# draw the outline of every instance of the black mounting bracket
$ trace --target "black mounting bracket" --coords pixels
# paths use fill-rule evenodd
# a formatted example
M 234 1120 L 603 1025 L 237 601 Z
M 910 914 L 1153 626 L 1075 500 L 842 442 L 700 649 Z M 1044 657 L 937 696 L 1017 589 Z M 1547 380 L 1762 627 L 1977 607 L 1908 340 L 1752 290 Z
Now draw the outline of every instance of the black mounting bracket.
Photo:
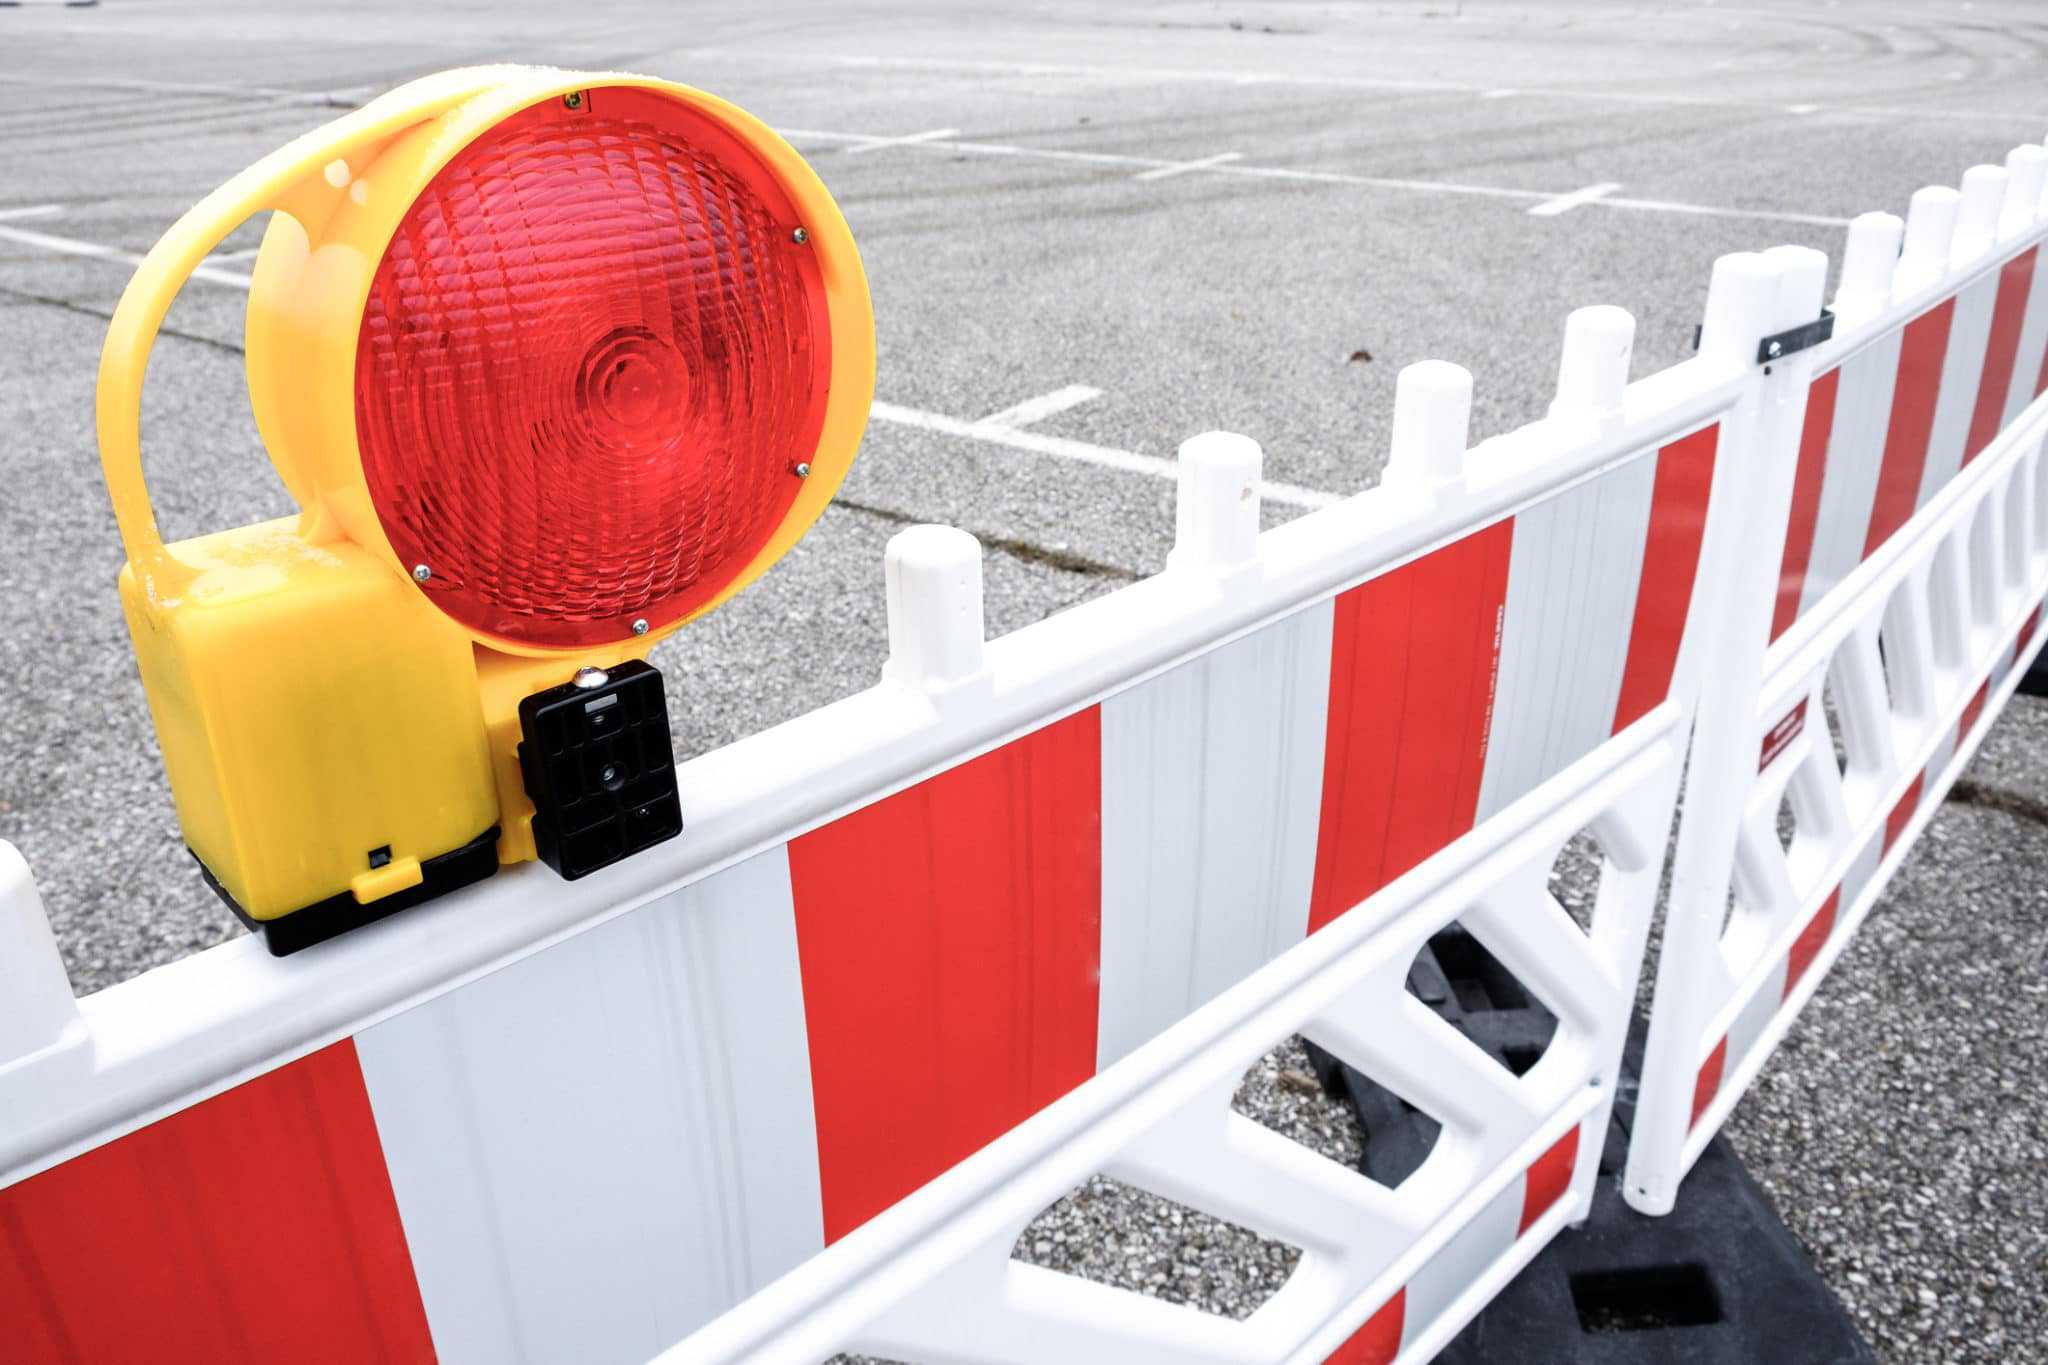
M 1756 363 L 1766 365 L 1802 350 L 1818 345 L 1830 339 L 1834 333 L 1835 316 L 1832 310 L 1824 308 L 1816 319 L 1781 332 L 1763 337 L 1759 342 Z M 1692 349 L 1698 351 L 1704 327 L 1696 324 L 1692 341 Z

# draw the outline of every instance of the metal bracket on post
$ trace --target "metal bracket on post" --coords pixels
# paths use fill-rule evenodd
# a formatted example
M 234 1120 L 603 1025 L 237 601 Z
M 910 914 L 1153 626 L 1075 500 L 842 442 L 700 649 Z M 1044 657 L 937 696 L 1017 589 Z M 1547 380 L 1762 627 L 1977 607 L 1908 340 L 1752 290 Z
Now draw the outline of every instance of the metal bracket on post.
M 1758 344 L 1757 363 L 1768 364 L 1792 354 L 1826 342 L 1834 334 L 1835 314 L 1824 307 L 1817 319 L 1762 338 Z
M 1824 307 L 1817 318 L 1801 325 L 1761 338 L 1755 363 L 1767 364 L 1828 341 L 1834 332 L 1836 318 L 1833 310 Z M 1696 324 L 1692 344 L 1693 350 L 1698 351 L 1703 327 Z

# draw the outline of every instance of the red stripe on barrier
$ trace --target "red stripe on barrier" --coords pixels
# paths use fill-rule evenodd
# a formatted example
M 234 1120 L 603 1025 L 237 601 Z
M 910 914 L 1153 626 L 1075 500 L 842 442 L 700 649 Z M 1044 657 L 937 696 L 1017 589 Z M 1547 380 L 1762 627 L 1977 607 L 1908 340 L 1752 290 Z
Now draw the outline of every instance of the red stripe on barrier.
M 1924 469 L 1954 310 L 1952 297 L 1909 322 L 1904 329 L 1888 427 L 1863 557 L 1873 554 L 1914 512 Z
M 1379 1309 L 1349 1338 L 1326 1358 L 1326 1365 L 1389 1365 L 1399 1353 L 1405 1320 L 1405 1289 L 1399 1291 Z
M 1924 782 L 1924 773 L 1917 776 L 1902 795 L 1887 817 L 1882 851 L 1888 853 L 1915 812 Z
M 1785 982 L 1781 999 L 1789 997 L 1832 932 L 1839 907 L 1840 890 L 1838 886 L 1825 900 L 1792 944 L 1788 952 Z
M 1697 1074 L 1688 1130 L 1696 1125 L 1712 1102 L 1722 1082 L 1727 1053 L 1727 1040 L 1725 1035 L 1717 1044 Z
M 1523 1207 L 1517 1233 L 1518 1238 L 1565 1194 L 1572 1180 L 1580 1147 L 1581 1129 L 1574 1126 L 1529 1167 L 1525 1175 Z
M 0 1352 L 9 1362 L 160 1361 L 429 1361 L 435 1357 L 429 1330 L 353 1042 L 346 1039 L 0 1191 Z
M 1100 714 L 1092 707 L 795 839 L 788 847 L 811 1066 L 825 1237 L 836 1240 L 1093 1075 L 1096 1060 L 1100 934 Z
M 1504 520 L 1345 592 L 1336 599 L 1323 787 L 1309 929 L 1316 930 L 1474 827 L 1496 679 L 1513 528 Z
M 1999 433 L 2016 358 L 2017 346 L 2032 282 L 2038 248 L 2032 246 L 2008 262 L 2001 270 L 1987 347 L 1963 461 L 1967 466 Z
M 1617 733 L 1666 700 L 1690 605 L 1704 529 L 1718 442 L 1718 425 L 1711 425 L 1669 444 L 1658 451 L 1651 509 L 1628 652 L 1612 732 Z
M 2041 618 L 2042 608 L 2037 604 L 2026 618 L 2016 638 L 2015 651 L 2023 649 L 2029 644 Z
M 1959 745 L 1975 726 L 1987 701 L 1990 682 L 1988 678 L 1976 691 L 1962 712 L 1957 733 L 1957 741 Z
M 1770 636 L 1774 642 L 1796 620 L 1814 544 L 1840 378 L 1839 366 L 1815 378 L 1810 388 L 1801 439 L 1793 497 L 1779 579 L 1778 594 Z

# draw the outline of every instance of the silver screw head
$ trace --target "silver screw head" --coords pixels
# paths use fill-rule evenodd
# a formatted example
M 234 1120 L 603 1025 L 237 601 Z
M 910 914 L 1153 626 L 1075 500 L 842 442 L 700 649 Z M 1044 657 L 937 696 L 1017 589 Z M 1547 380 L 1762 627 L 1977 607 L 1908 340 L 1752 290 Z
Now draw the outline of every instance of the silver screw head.
M 808 234 L 806 228 L 799 226 L 792 231 L 792 240 L 795 244 L 802 245 L 808 242 Z
M 1771 356 L 1776 357 L 1782 353 L 1782 344 L 1774 341 L 1769 344 L 1768 351 Z
M 801 479 L 806 479 L 810 476 L 811 470 L 811 465 L 807 462 L 798 462 L 793 467 L 793 471 L 796 476 Z
M 649 623 L 645 618 L 633 620 L 632 627 L 633 634 L 637 636 L 645 636 L 649 630 Z
M 609 674 L 600 668 L 586 666 L 578 669 L 573 679 L 573 684 L 577 689 L 592 690 L 602 687 L 609 682 Z
M 432 578 L 432 569 L 427 565 L 423 563 L 413 567 L 412 576 L 417 582 L 426 583 Z

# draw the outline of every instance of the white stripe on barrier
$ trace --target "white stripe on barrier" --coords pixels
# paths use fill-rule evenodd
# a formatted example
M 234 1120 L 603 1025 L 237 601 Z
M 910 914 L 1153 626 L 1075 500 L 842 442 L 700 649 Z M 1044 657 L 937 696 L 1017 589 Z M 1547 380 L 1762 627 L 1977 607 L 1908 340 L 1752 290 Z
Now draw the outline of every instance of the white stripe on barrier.
M 817 1160 L 787 855 L 778 847 L 361 1032 L 355 1043 L 438 1357 L 444 1361 L 556 1360 L 627 1361 L 650 1357 L 823 1248 Z
M 1495 701 L 1478 806 L 1479 818 L 1494 814 L 1611 733 L 1627 661 L 1639 576 L 1643 563 L 1658 456 L 1655 451 L 1519 515 L 1514 526 Z
M 1892 328 L 1841 362 L 1834 423 L 1828 448 L 1814 540 L 1799 611 L 1803 615 L 1830 587 L 1846 578 L 1862 561 L 1875 500 L 1898 373 L 1903 332 Z
M 2048 352 L 2048 251 L 2036 246 L 2033 250 L 2032 270 L 2028 286 L 2027 305 L 2016 346 L 2012 378 L 2001 413 L 2001 429 L 2014 423 L 2033 400 Z
M 1999 273 L 1991 271 L 1955 294 L 1932 426 L 1914 507 L 1925 507 L 1960 471 L 1973 418 L 1999 284 Z
M 1333 607 L 1324 601 L 1106 700 L 1102 708 L 1102 942 L 1097 1067 L 1106 1067 L 1307 935 L 1322 791 Z

